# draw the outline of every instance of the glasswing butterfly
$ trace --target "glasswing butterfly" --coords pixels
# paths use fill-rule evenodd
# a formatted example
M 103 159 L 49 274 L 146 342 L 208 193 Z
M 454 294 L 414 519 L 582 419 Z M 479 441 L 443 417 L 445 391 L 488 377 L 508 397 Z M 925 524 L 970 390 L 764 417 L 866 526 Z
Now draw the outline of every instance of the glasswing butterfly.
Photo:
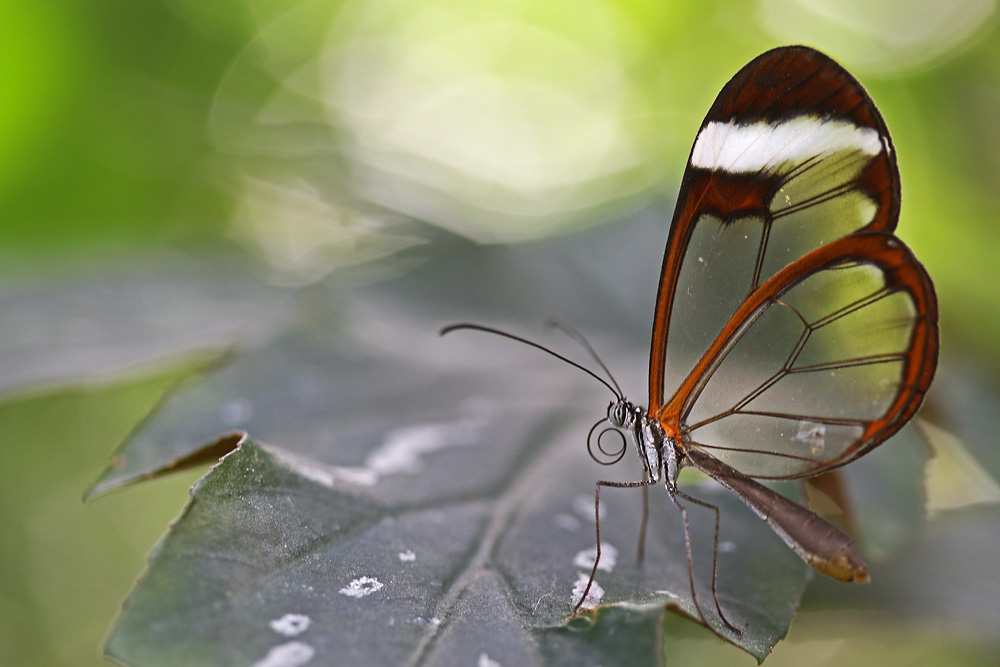
M 601 487 L 644 488 L 662 482 L 683 518 L 692 601 L 703 623 L 711 629 L 695 593 L 687 512 L 681 499 L 715 511 L 717 555 L 718 509 L 679 490 L 676 479 L 681 468 L 696 467 L 734 493 L 772 528 L 792 550 L 815 569 L 839 581 L 868 581 L 867 565 L 850 537 L 831 523 L 754 480 L 808 478 L 855 461 L 898 431 L 916 413 L 933 378 L 938 356 L 938 312 L 932 280 L 905 244 L 893 234 L 900 211 L 900 182 L 893 145 L 881 114 L 859 82 L 832 59 L 806 46 L 789 46 L 768 51 L 751 61 L 725 85 L 700 127 L 687 163 L 667 241 L 653 321 L 647 409 L 639 407 L 593 372 L 535 343 L 488 327 L 458 323 L 442 330 L 477 329 L 505 336 L 539 348 L 599 378 L 615 395 L 605 420 L 632 438 L 643 468 L 642 481 L 595 483 L 595 514 Z M 597 559 L 577 610 L 586 599 L 600 560 L 600 527 L 597 523 Z M 725 617 L 715 593 L 715 561 L 711 593 L 720 618 L 734 633 L 741 631 Z M 595 357 L 580 335 L 569 331 Z

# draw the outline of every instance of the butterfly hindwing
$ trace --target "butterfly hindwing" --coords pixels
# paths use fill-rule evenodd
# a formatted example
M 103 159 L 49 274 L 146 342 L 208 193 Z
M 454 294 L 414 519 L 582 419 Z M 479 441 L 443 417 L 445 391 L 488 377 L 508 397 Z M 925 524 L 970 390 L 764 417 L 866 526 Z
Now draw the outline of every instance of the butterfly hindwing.
M 687 447 L 700 447 L 743 473 L 755 477 L 803 477 L 844 464 L 865 453 L 900 428 L 917 409 L 933 375 L 937 351 L 937 311 L 929 277 L 904 244 L 890 234 L 865 232 L 843 238 L 816 250 L 769 278 L 735 314 L 664 412 L 677 415 L 680 437 Z

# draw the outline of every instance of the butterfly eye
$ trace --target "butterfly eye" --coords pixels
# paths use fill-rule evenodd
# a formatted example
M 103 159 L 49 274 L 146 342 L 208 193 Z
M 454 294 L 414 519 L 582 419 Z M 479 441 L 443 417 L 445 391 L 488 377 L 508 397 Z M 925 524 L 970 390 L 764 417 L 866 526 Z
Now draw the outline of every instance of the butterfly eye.
M 607 411 L 607 420 L 614 426 L 620 428 L 622 424 L 620 420 L 620 414 L 618 410 L 619 403 L 613 402 L 609 404 Z
M 624 401 L 618 401 L 609 405 L 608 412 L 608 420 L 615 428 L 626 428 L 631 425 L 632 417 L 632 412 L 628 403 Z

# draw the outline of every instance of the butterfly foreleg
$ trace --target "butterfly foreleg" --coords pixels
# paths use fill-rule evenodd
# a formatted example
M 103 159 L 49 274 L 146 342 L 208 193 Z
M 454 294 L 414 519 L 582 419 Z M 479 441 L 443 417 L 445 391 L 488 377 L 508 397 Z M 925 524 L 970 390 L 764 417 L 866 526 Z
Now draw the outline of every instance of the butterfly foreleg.
M 643 498 L 643 509 L 638 542 L 637 547 L 637 562 L 641 563 L 644 559 L 645 544 L 645 540 L 649 514 L 649 488 L 651 484 L 646 483 L 642 488 Z M 644 474 L 645 481 L 648 481 L 648 474 Z
M 587 584 L 579 600 L 573 608 L 574 613 L 577 613 L 588 596 L 596 576 L 601 554 L 600 519 L 599 499 L 601 486 L 613 488 L 643 488 L 645 492 L 652 485 L 658 481 L 647 476 L 645 480 L 629 482 L 597 481 L 595 485 L 595 517 L 596 551 L 593 567 Z M 644 539 L 640 537 L 640 549 L 644 546 Z M 645 529 L 646 518 L 644 513 L 643 526 L 643 534 Z

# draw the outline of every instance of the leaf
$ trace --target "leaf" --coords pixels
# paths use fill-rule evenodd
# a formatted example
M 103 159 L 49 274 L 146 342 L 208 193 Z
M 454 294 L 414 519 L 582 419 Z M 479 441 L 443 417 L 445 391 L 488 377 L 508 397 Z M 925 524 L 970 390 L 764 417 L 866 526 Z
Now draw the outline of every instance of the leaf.
M 229 346 L 252 325 L 262 329 L 282 316 L 289 293 L 262 284 L 242 265 L 218 255 L 208 262 L 190 257 L 164 256 L 155 258 L 143 257 L 141 263 L 125 260 L 110 262 L 101 272 L 76 270 L 59 283 L 24 286 L 0 290 L 0 306 L 5 314 L 0 323 L 0 392 L 8 394 L 38 385 L 59 384 L 115 375 L 131 370 L 138 364 L 147 364 L 194 351 L 219 350 Z
M 943 370 L 936 379 L 934 390 L 931 396 L 935 408 L 940 411 L 942 418 L 961 440 L 963 446 L 994 481 L 1000 482 L 1000 448 L 996 447 L 996 435 L 1000 426 L 1000 414 L 995 410 L 1000 395 L 995 378 L 988 375 L 984 368 L 956 365 Z
M 600 467 L 585 455 L 585 433 L 610 399 L 600 386 L 528 349 L 473 334 L 437 337 L 440 326 L 461 319 L 499 320 L 560 303 L 563 316 L 587 332 L 612 369 L 634 370 L 621 376 L 624 386 L 640 385 L 646 355 L 644 337 L 606 331 L 605 300 L 565 296 L 625 294 L 631 270 L 657 259 L 635 260 L 627 269 L 593 268 L 585 258 L 629 250 L 618 233 L 525 248 L 469 250 L 383 285 L 345 292 L 318 290 L 303 297 L 299 325 L 273 340 L 233 353 L 230 364 L 171 397 L 122 449 L 90 494 L 98 494 L 201 455 L 228 432 L 239 445 L 193 491 L 191 503 L 151 559 L 149 571 L 126 604 L 107 651 L 129 664 L 253 664 L 277 650 L 313 652 L 317 664 L 344 657 L 346 662 L 448 664 L 486 658 L 504 664 L 661 663 L 665 612 L 677 608 L 694 618 L 680 518 L 660 488 L 652 489 L 645 561 L 638 563 L 635 552 L 642 512 L 642 492 L 607 488 L 601 498 L 602 567 L 596 580 L 607 606 L 567 623 L 594 546 L 594 481 L 635 479 L 642 473 L 632 456 L 613 468 Z M 727 639 L 761 660 L 785 634 L 811 572 L 751 511 L 717 485 L 693 472 L 680 480 L 685 491 L 721 508 L 718 600 L 744 633 L 737 636 L 720 626 L 710 592 L 714 514 L 704 508 L 690 507 L 698 598 L 707 617 Z M 294 639 L 267 628 L 288 613 L 309 616 L 311 628 Z M 628 323 L 653 288 L 611 303 Z M 552 334 L 544 340 L 579 358 L 572 342 Z
M 543 485 L 524 483 L 534 490 L 522 504 L 514 494 L 416 506 L 383 502 L 376 488 L 369 492 L 326 486 L 324 472 L 247 439 L 195 487 L 189 507 L 151 559 L 151 568 L 127 603 L 107 648 L 109 655 L 128 664 L 253 664 L 293 637 L 270 626 L 291 613 L 309 618 L 309 630 L 294 638 L 315 650 L 319 663 L 395 664 L 426 660 L 432 664 L 452 664 L 484 654 L 503 664 L 581 664 L 603 654 L 630 662 L 642 654 L 653 656 L 663 604 L 674 596 L 655 592 L 656 586 L 673 585 L 679 604 L 690 611 L 683 563 L 664 563 L 679 542 L 659 531 L 651 537 L 645 566 L 625 565 L 599 577 L 606 599 L 629 599 L 629 606 L 614 612 L 602 607 L 594 628 L 582 619 L 564 625 L 580 570 L 572 561 L 594 539 L 583 520 L 578 531 L 560 527 L 550 499 L 558 490 L 572 490 L 576 475 L 564 475 Z M 761 658 L 776 638 L 768 615 L 784 613 L 786 625 L 792 611 L 786 600 L 795 597 L 805 578 L 801 567 L 797 584 L 782 586 L 780 572 L 800 564 L 776 539 L 741 544 L 723 560 L 720 576 L 726 610 L 749 628 L 738 641 Z M 606 519 L 606 551 L 635 528 L 611 512 Z M 624 509 L 627 498 L 608 504 Z M 632 633 L 620 638 L 609 627 Z M 695 539 L 711 537 L 701 528 Z M 739 538 L 727 529 L 724 539 Z
M 341 412 L 354 421 L 359 406 L 377 406 L 388 401 L 433 411 L 449 400 L 447 396 L 434 397 L 409 390 L 444 368 L 467 376 L 470 366 L 503 368 L 509 361 L 497 358 L 495 341 L 438 339 L 437 330 L 458 319 L 527 320 L 535 332 L 543 321 L 558 314 L 589 333 L 598 344 L 609 314 L 626 324 L 603 349 L 630 360 L 633 371 L 641 369 L 650 307 L 654 297 L 659 258 L 642 242 L 642 233 L 619 237 L 620 231 L 599 230 L 589 236 L 541 246 L 473 250 L 465 243 L 454 256 L 384 285 L 348 291 L 337 287 L 317 288 L 299 297 L 298 319 L 288 331 L 272 340 L 255 339 L 234 349 L 223 367 L 174 395 L 117 451 L 111 464 L 87 493 L 87 499 L 173 468 L 196 451 L 232 432 L 247 430 L 263 441 L 286 441 L 294 434 L 290 449 L 306 453 L 329 446 L 331 417 Z M 531 355 L 514 354 L 517 367 L 536 366 Z M 652 236 L 659 221 L 643 220 L 640 227 Z M 526 380 L 511 372 L 508 380 L 521 386 Z M 526 302 L 520 296 L 530 284 L 533 298 Z M 477 386 L 471 383 L 455 395 L 463 397 Z M 501 362 L 489 365 L 489 356 Z
M 892 438 L 847 468 L 850 473 L 845 475 L 848 492 L 853 507 L 857 509 L 855 516 L 858 530 L 855 536 L 859 541 L 867 558 L 874 561 L 889 559 L 912 540 L 924 527 L 926 520 L 926 492 L 924 486 L 924 472 L 931 456 L 931 450 L 919 427 L 913 422 L 905 426 Z

